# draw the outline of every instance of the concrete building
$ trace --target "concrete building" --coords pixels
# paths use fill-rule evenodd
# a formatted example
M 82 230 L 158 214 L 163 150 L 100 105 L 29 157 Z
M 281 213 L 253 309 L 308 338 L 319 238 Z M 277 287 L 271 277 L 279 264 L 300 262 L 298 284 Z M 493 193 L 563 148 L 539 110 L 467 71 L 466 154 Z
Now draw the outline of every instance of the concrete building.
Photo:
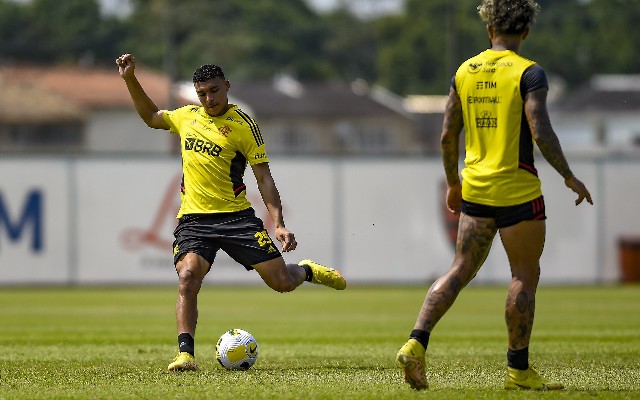
M 95 154 L 176 153 L 176 138 L 171 135 L 161 135 L 146 127 L 135 112 L 125 86 L 116 69 L 89 69 L 78 67 L 62 66 L 58 67 L 0 67 L 0 82 L 3 86 L 3 111 L 0 115 L 0 151 L 45 151 Z M 230 98 L 253 116 L 259 124 L 271 154 L 356 154 L 393 155 L 418 154 L 424 151 L 423 145 L 415 133 L 412 115 L 403 108 L 401 99 L 379 87 L 370 87 L 363 82 L 351 84 L 304 84 L 282 75 L 271 82 L 236 82 L 232 79 Z M 139 66 L 135 72 L 147 92 L 160 108 L 169 108 L 171 103 L 178 105 L 198 103 L 191 82 L 178 86 L 172 91 L 167 77 Z

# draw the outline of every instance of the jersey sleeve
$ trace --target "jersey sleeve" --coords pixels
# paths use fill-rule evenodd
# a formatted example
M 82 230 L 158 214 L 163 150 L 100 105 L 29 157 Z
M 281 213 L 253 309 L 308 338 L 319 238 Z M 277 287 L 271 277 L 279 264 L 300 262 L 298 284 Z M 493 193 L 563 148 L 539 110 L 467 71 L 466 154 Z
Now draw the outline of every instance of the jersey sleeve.
M 520 86 L 521 88 L 521 93 L 523 97 L 528 93 L 542 88 L 548 88 L 548 82 L 543 68 L 536 63 L 525 70 L 523 74 L 522 74 Z
M 245 122 L 247 129 L 240 139 L 238 146 L 240 150 L 245 156 L 250 165 L 268 162 L 269 160 L 266 151 L 265 144 L 258 125 L 253 118 L 239 109 L 238 108 L 237 113 Z
M 179 127 L 181 122 L 184 117 L 185 113 L 188 109 L 192 108 L 194 106 L 185 106 L 171 111 L 167 110 L 163 110 L 163 117 L 165 121 L 170 127 L 170 132 L 174 134 L 179 134 Z

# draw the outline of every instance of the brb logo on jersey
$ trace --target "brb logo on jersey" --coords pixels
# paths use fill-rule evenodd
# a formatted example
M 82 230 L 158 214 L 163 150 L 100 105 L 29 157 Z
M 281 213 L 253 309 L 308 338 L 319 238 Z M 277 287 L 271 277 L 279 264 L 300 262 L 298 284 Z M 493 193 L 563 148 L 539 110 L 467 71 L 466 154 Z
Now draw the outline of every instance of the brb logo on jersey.
M 218 145 L 210 141 L 206 141 L 201 139 L 189 138 L 185 138 L 184 147 L 184 151 L 194 151 L 192 152 L 207 154 L 214 157 L 218 157 L 223 149 Z

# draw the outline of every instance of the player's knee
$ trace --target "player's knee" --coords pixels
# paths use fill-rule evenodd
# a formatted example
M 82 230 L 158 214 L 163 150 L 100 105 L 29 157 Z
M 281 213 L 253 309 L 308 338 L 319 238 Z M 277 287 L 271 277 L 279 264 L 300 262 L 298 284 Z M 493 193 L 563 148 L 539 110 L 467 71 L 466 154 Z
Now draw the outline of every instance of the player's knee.
M 179 269 L 178 274 L 179 291 L 185 294 L 196 293 L 199 291 L 202 281 L 198 273 L 195 272 L 191 267 L 186 267 Z
M 300 267 L 296 265 L 294 270 L 288 265 L 280 258 L 265 263 L 259 264 L 253 266 L 259 273 L 264 282 L 273 290 L 282 293 L 290 292 L 297 288 L 302 282 L 302 275 L 298 276 L 294 273 L 298 270 L 303 271 Z
M 520 282 L 524 286 L 535 286 L 538 284 L 540 276 L 540 269 L 539 265 L 511 265 L 512 273 L 512 280 Z

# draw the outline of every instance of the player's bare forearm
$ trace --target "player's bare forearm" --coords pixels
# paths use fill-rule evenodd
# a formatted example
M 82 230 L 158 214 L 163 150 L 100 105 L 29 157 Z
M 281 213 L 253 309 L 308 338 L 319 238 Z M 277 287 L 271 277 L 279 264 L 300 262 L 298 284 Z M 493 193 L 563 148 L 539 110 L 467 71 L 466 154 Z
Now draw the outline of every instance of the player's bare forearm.
M 525 112 L 530 129 L 538 147 L 544 157 L 549 163 L 565 180 L 571 178 L 573 174 L 564 155 L 558 138 L 551 125 L 546 105 L 546 101 L 547 89 L 540 89 L 527 94 L 525 102 Z
M 132 99 L 135 108 L 140 117 L 148 125 L 153 115 L 159 111 L 159 109 L 155 104 L 148 96 L 135 76 L 133 76 L 126 79 L 125 80 L 126 85 Z
M 458 172 L 459 152 L 459 144 L 460 134 L 463 128 L 462 105 L 459 97 L 455 91 L 451 89 L 447 103 L 443 123 L 443 128 L 441 136 L 441 141 L 442 159 L 448 185 L 456 185 L 460 184 L 460 180 Z
M 261 163 L 252 166 L 258 187 L 259 190 L 264 203 L 274 223 L 276 228 L 283 227 L 285 226 L 282 210 L 281 199 L 270 170 L 268 163 Z
M 251 165 L 264 203 L 274 223 L 276 238 L 281 244 L 284 252 L 295 250 L 297 246 L 297 242 L 294 234 L 285 227 L 280 196 L 270 171 L 268 163 L 260 163 L 260 164 Z
M 549 163 L 565 180 L 571 178 L 573 174 L 563 153 L 557 136 L 553 133 L 552 135 L 544 135 L 543 138 L 535 141 L 544 157 Z
M 276 239 L 281 243 L 283 252 L 288 252 L 294 250 L 297 246 L 297 242 L 294 234 L 285 227 L 281 203 L 280 196 L 273 179 L 269 179 L 270 175 L 267 177 L 263 177 L 263 179 L 259 181 L 258 186 L 262 196 L 265 205 L 274 223 Z
M 593 204 L 591 196 L 588 190 L 584 184 L 574 176 L 563 153 L 559 140 L 551 125 L 546 105 L 547 89 L 540 89 L 528 93 L 525 99 L 525 112 L 530 129 L 538 147 L 545 158 L 549 163 L 565 180 L 565 185 L 577 194 L 576 205 L 580 204 L 585 198 L 589 204 Z

